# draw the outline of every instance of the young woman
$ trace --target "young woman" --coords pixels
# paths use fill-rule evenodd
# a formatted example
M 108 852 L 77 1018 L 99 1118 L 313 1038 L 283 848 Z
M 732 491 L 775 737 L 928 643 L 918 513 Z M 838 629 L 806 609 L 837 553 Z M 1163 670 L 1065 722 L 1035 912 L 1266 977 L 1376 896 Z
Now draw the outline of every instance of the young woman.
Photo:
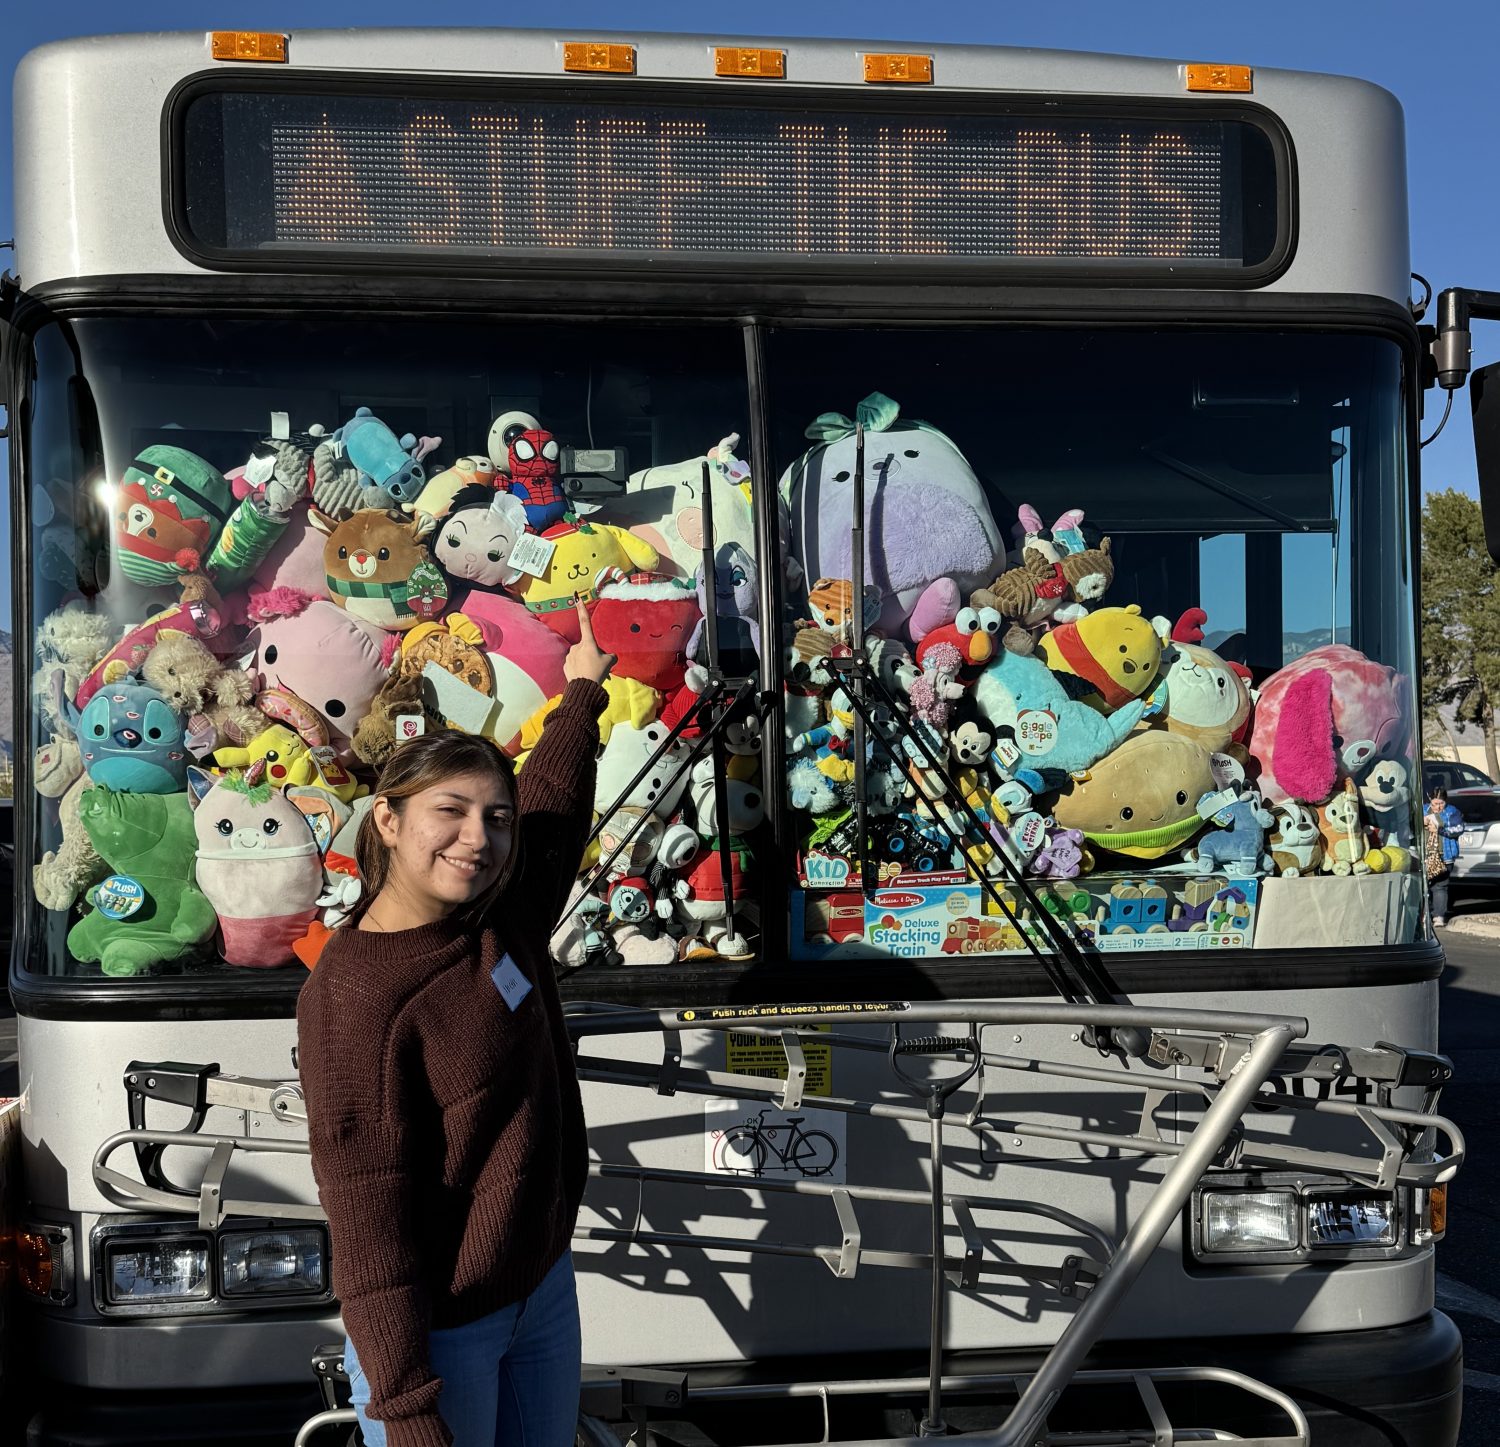
M 1447 921 L 1449 876 L 1452 864 L 1460 855 L 1459 837 L 1464 829 L 1464 821 L 1458 810 L 1447 802 L 1445 789 L 1439 785 L 1431 789 L 1429 801 L 1424 812 L 1424 819 L 1429 836 L 1427 868 L 1430 892 L 1432 922 L 1434 926 L 1445 926 Z
M 383 771 L 356 845 L 366 898 L 362 913 L 331 937 L 298 1002 L 298 1039 L 313 1168 L 330 1227 L 334 1286 L 342 1304 L 353 1399 L 367 1447 L 572 1446 L 579 1400 L 580 1330 L 569 1243 L 587 1175 L 587 1149 L 580 1096 L 547 946 L 578 868 L 592 814 L 598 723 L 611 656 L 600 652 L 580 603 L 581 640 L 565 659 L 568 687 L 517 781 L 505 756 L 484 739 L 445 731 L 403 744 Z

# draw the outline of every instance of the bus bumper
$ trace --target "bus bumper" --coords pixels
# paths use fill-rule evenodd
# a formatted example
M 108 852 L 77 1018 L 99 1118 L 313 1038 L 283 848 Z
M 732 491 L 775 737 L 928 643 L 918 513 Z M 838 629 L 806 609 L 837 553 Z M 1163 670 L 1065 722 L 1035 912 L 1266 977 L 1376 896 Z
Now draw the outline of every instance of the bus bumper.
M 1091 1356 L 1087 1367 L 1104 1369 L 1212 1365 L 1228 1367 L 1283 1389 L 1303 1406 L 1317 1447 L 1458 1447 L 1464 1369 L 1460 1331 L 1444 1313 L 1434 1311 L 1398 1327 L 1333 1334 L 1105 1344 Z M 298 1425 L 317 1409 L 316 1393 L 232 1390 L 165 1394 L 89 1393 L 69 1389 L 65 1403 L 40 1411 L 30 1422 L 26 1447 L 198 1447 L 285 1447 Z M 1284 1418 L 1221 1419 L 1242 1397 L 1217 1396 L 1210 1387 L 1193 1406 L 1191 1426 L 1210 1426 L 1245 1433 L 1283 1429 Z M 693 1386 L 796 1379 L 766 1362 L 752 1365 L 688 1371 L 690 1405 Z M 946 1370 L 956 1376 L 1035 1370 L 1037 1354 L 1009 1353 L 947 1359 Z M 865 1356 L 849 1370 L 854 1376 L 906 1375 L 911 1363 L 877 1363 Z M 899 1413 L 884 1422 L 888 1435 L 905 1435 Z M 775 1441 L 779 1435 L 768 1416 L 760 1440 Z M 585 1389 L 585 1410 L 601 1407 Z M 747 1425 L 743 1407 L 735 1413 L 741 1433 Z M 690 1406 L 668 1415 L 696 1417 Z

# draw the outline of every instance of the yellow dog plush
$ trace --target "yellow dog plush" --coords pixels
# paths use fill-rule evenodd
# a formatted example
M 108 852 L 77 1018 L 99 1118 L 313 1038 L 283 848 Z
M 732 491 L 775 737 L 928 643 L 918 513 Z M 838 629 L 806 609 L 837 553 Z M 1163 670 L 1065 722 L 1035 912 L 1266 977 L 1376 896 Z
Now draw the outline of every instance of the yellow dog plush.
M 596 601 L 597 579 L 602 570 L 612 568 L 624 573 L 654 570 L 660 558 L 654 547 L 622 528 L 596 522 L 566 521 L 546 530 L 541 537 L 555 545 L 540 575 L 527 574 L 516 587 L 530 612 L 570 643 L 578 643 L 580 636 L 574 598 L 581 597 L 587 605 Z

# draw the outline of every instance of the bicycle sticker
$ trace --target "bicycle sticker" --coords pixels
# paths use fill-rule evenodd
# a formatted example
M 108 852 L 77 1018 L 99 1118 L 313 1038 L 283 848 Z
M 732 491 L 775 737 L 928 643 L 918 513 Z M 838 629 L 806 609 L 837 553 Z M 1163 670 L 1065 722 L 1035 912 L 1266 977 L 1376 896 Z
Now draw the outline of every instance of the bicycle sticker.
M 704 1168 L 709 1173 L 755 1180 L 814 1180 L 837 1184 L 846 1184 L 846 1116 L 840 1112 L 803 1108 L 787 1111 L 765 1101 L 728 1098 L 705 1101 Z

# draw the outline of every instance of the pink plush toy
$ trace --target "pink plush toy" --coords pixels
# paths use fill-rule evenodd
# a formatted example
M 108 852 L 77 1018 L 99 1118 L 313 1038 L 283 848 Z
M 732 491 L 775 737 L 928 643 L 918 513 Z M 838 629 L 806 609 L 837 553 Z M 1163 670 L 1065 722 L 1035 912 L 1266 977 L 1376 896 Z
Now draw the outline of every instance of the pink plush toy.
M 329 741 L 345 764 L 353 761 L 350 737 L 386 678 L 395 645 L 382 630 L 365 623 L 325 599 L 316 599 L 293 588 L 251 594 L 248 610 L 250 621 L 256 625 L 254 669 L 260 673 L 263 688 L 284 690 L 311 706 L 328 723 Z
M 1338 778 L 1340 761 L 1355 743 L 1370 741 L 1369 758 L 1400 756 L 1410 728 L 1410 682 L 1406 675 L 1373 661 L 1349 645 L 1331 644 L 1310 651 L 1267 679 L 1256 700 L 1249 751 L 1261 768 L 1258 785 L 1268 803 L 1277 804 L 1293 799 L 1317 805 L 1331 797 Z
M 260 761 L 242 774 L 235 770 L 217 779 L 201 770 L 189 769 L 189 786 L 197 843 L 196 881 L 219 917 L 222 956 L 228 964 L 247 967 L 273 967 L 295 962 L 294 947 L 317 917 L 317 901 L 323 888 L 323 865 L 316 839 L 299 806 L 267 781 Z
M 926 648 L 921 657 L 922 675 L 910 685 L 909 698 L 912 715 L 926 722 L 946 736 L 955 701 L 963 696 L 965 689 L 957 680 L 965 659 L 958 646 L 947 641 L 939 641 Z

